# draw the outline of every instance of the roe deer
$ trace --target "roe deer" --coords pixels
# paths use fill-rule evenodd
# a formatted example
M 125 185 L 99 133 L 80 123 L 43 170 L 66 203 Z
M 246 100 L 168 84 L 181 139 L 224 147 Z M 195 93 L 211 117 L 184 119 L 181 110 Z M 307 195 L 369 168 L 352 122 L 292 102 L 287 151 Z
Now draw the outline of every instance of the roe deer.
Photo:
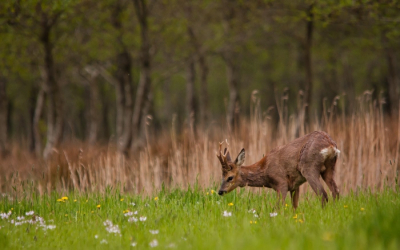
M 274 149 L 259 161 L 251 165 L 246 166 L 242 166 L 245 159 L 245 152 L 244 148 L 233 162 L 226 147 L 223 154 L 221 150 L 222 144 L 221 142 L 217 156 L 222 166 L 222 183 L 218 194 L 222 195 L 231 191 L 238 187 L 250 186 L 253 187 L 264 187 L 273 188 L 278 194 L 278 205 L 280 197 L 284 203 L 288 191 L 290 191 L 293 207 L 297 209 L 299 196 L 299 187 L 307 181 L 318 196 L 322 196 L 322 207 L 328 200 L 328 196 L 318 178 L 321 176 L 331 191 L 334 199 L 339 198 L 339 191 L 334 180 L 334 176 L 336 160 L 340 152 L 337 148 L 335 141 L 326 133 L 321 131 L 314 131 L 287 144 Z

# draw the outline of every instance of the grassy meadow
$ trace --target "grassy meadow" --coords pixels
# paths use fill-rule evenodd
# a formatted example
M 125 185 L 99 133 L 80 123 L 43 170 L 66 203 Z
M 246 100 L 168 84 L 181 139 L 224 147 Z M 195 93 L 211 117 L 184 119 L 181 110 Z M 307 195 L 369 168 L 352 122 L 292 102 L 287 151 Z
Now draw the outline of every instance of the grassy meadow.
M 71 141 L 54 150 L 52 158 L 46 161 L 36 157 L 19 145 L 12 145 L 9 157 L 0 160 L 0 249 L 136 249 L 159 248 L 188 249 L 400 249 L 400 205 L 398 175 L 400 168 L 400 121 L 384 117 L 381 106 L 376 106 L 368 96 L 360 100 L 359 106 L 351 116 L 329 112 L 310 125 L 305 126 L 303 110 L 289 116 L 282 104 L 279 109 L 279 124 L 275 126 L 266 112 L 262 113 L 256 104 L 249 119 L 244 119 L 239 129 L 234 134 L 219 124 L 211 124 L 209 128 L 201 130 L 184 129 L 178 133 L 176 127 L 156 136 L 146 132 L 146 144 L 127 157 L 117 152 L 115 144 L 103 145 L 90 145 L 77 141 Z M 221 167 L 215 154 L 220 142 L 227 139 L 229 149 L 234 158 L 243 146 L 246 150 L 245 165 L 253 163 L 274 148 L 314 130 L 325 130 L 336 142 L 341 153 L 337 161 L 335 179 L 342 195 L 336 202 L 330 201 L 324 209 L 307 183 L 301 187 L 299 208 L 294 212 L 288 196 L 286 205 L 275 209 L 276 193 L 270 189 L 254 188 L 239 189 L 221 198 L 216 194 L 221 176 Z
M 0 249 L 83 249 L 137 249 L 160 248 L 185 249 L 400 249 L 400 199 L 396 190 L 385 188 L 382 192 L 376 193 L 365 191 L 347 194 L 335 202 L 330 201 L 325 208 L 321 207 L 319 199 L 312 193 L 301 194 L 299 208 L 294 212 L 288 197 L 286 205 L 275 210 L 276 194 L 265 189 L 254 192 L 243 189 L 231 193 L 223 197 L 218 196 L 213 189 L 202 189 L 198 187 L 190 187 L 186 190 L 178 189 L 169 191 L 163 190 L 152 196 L 130 195 L 121 195 L 119 190 L 108 189 L 102 194 L 87 194 L 71 193 L 62 195 L 54 192 L 50 195 L 40 196 L 11 197 L 3 194 L 0 205 L 1 216 L 0 223 Z

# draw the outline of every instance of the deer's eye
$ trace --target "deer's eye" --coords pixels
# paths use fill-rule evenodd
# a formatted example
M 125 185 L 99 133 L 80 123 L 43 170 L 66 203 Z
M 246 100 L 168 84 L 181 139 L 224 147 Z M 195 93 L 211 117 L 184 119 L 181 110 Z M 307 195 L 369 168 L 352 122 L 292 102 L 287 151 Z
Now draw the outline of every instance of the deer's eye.
M 232 181 L 233 180 L 233 176 L 232 176 L 228 178 L 227 181 L 228 182 Z

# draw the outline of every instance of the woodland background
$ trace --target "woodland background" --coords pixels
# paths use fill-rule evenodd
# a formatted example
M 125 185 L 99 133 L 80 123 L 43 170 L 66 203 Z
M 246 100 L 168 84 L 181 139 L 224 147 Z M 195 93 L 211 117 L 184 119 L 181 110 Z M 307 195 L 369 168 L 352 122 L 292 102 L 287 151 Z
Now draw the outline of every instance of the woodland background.
M 165 176 L 177 176 L 171 173 L 171 156 L 189 159 L 195 144 L 201 145 L 194 165 L 201 165 L 201 157 L 214 157 L 207 154 L 216 150 L 219 142 L 229 136 L 237 136 L 237 147 L 251 144 L 260 137 L 254 131 L 269 131 L 263 134 L 277 140 L 256 146 L 259 153 L 315 129 L 323 129 L 344 140 L 344 148 L 354 148 L 354 155 L 362 158 L 356 145 L 368 142 L 379 146 L 379 161 L 388 163 L 387 153 L 397 160 L 399 143 L 398 121 L 400 82 L 400 3 L 396 1 L 339 1 L 211 0 L 197 1 L 175 0 L 2 0 L 0 6 L 0 146 L 4 183 L 14 178 L 7 174 L 19 169 L 40 169 L 32 176 L 56 176 L 63 187 L 79 187 L 85 180 L 74 181 L 73 176 L 79 179 L 90 172 L 78 173 L 80 166 L 99 165 L 94 159 L 105 157 L 104 164 L 117 161 L 124 166 L 123 174 L 142 164 L 142 156 L 153 162 L 149 167 L 159 164 L 151 178 L 163 171 Z M 345 142 L 353 132 L 369 140 Z M 92 157 L 84 165 L 82 153 L 92 151 Z M 181 163 L 187 174 L 191 169 L 190 160 Z M 359 167 L 368 168 L 370 158 L 365 158 L 365 166 L 355 159 Z M 46 181 L 49 191 L 56 181 Z M 137 183 L 141 182 L 142 174 L 137 174 Z M 78 168 L 72 171 L 75 159 Z M 394 170 L 386 175 L 398 175 Z M 366 157 L 372 153 L 366 149 Z M 182 182 L 186 175 L 182 172 Z

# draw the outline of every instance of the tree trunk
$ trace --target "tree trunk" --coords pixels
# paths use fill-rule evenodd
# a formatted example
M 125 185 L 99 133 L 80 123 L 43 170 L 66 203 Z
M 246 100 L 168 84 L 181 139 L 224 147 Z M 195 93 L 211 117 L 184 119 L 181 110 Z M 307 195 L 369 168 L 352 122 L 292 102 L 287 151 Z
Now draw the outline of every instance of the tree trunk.
M 389 74 L 388 79 L 388 93 L 389 97 L 390 115 L 394 117 L 398 115 L 399 101 L 399 91 L 400 81 L 397 73 L 395 55 L 392 51 L 388 49 L 387 51 L 388 71 Z
M 8 118 L 7 111 L 7 100 L 6 87 L 6 83 L 4 79 L 0 78 L 0 155 L 4 157 L 6 156 L 8 152 L 7 145 L 7 116 Z
M 195 80 L 196 76 L 194 59 L 192 56 L 189 60 L 187 67 L 186 91 L 186 118 L 189 126 L 193 126 L 194 122 L 195 110 L 195 103 L 194 96 Z
M 89 117 L 88 136 L 88 140 L 89 144 L 93 145 L 97 142 L 99 129 L 99 123 L 100 119 L 99 114 L 100 102 L 98 84 L 95 79 L 92 78 L 90 83 L 89 84 L 89 90 L 90 94 L 89 103 Z
M 208 102 L 208 84 L 207 80 L 208 76 L 208 68 L 207 63 L 205 58 L 203 54 L 199 55 L 200 76 L 200 104 L 199 108 L 200 114 L 200 123 L 202 127 L 206 126 L 209 117 L 208 116 L 209 109 L 207 108 L 209 107 Z
M 50 39 L 51 26 L 47 25 L 47 20 L 45 20 L 42 25 L 42 32 L 41 41 L 44 48 L 44 65 L 45 75 L 44 84 L 48 102 L 47 105 L 47 142 L 43 154 L 44 158 L 47 159 L 49 158 L 53 149 L 58 146 L 61 140 L 63 124 L 62 109 L 62 100 L 60 90 L 55 78 L 54 67 L 54 63 L 52 51 L 52 45 Z
M 313 5 L 311 5 L 307 11 L 306 32 L 306 37 L 304 47 L 305 53 L 304 53 L 305 75 L 305 95 L 304 99 L 306 103 L 308 106 L 306 109 L 305 117 L 305 121 L 309 123 L 311 122 L 311 116 L 310 118 L 312 99 L 313 84 L 312 71 L 312 61 L 311 56 L 312 58 L 311 52 L 312 48 L 313 28 Z
M 143 116 L 143 111 L 145 107 L 146 102 L 150 101 L 149 96 L 151 81 L 150 74 L 151 76 L 150 51 L 150 44 L 148 36 L 148 11 L 147 6 L 145 0 L 133 0 L 135 11 L 139 22 L 140 28 L 141 44 L 140 55 L 140 78 L 136 94 L 135 104 L 134 106 L 132 124 L 132 131 L 133 139 L 137 139 L 140 131 L 141 124 L 141 120 Z
M 132 137 L 132 128 L 131 124 L 132 120 L 132 99 L 131 66 L 131 59 L 129 53 L 125 51 L 119 54 L 117 60 L 117 66 L 118 68 L 116 74 L 117 81 L 119 91 L 121 91 L 118 98 L 122 100 L 118 101 L 121 109 L 123 109 L 118 112 L 122 113 L 122 117 L 120 117 L 118 122 L 120 122 L 123 124 L 116 125 L 122 127 L 122 131 L 119 132 L 121 133 L 119 136 L 118 145 L 119 151 L 125 154 L 127 153 L 131 143 Z
M 42 87 L 40 89 L 37 96 L 35 108 L 33 118 L 32 125 L 33 141 L 31 150 L 35 153 L 37 157 L 40 157 L 42 148 L 42 139 L 40 134 L 39 123 L 40 120 L 43 112 L 44 103 L 45 99 L 45 93 Z
M 235 64 L 236 63 L 234 63 L 228 59 L 226 63 L 227 79 L 229 90 L 229 99 L 227 109 L 227 122 L 230 127 L 231 130 L 235 129 L 238 126 L 240 106 L 239 105 L 238 84 L 237 68 Z

